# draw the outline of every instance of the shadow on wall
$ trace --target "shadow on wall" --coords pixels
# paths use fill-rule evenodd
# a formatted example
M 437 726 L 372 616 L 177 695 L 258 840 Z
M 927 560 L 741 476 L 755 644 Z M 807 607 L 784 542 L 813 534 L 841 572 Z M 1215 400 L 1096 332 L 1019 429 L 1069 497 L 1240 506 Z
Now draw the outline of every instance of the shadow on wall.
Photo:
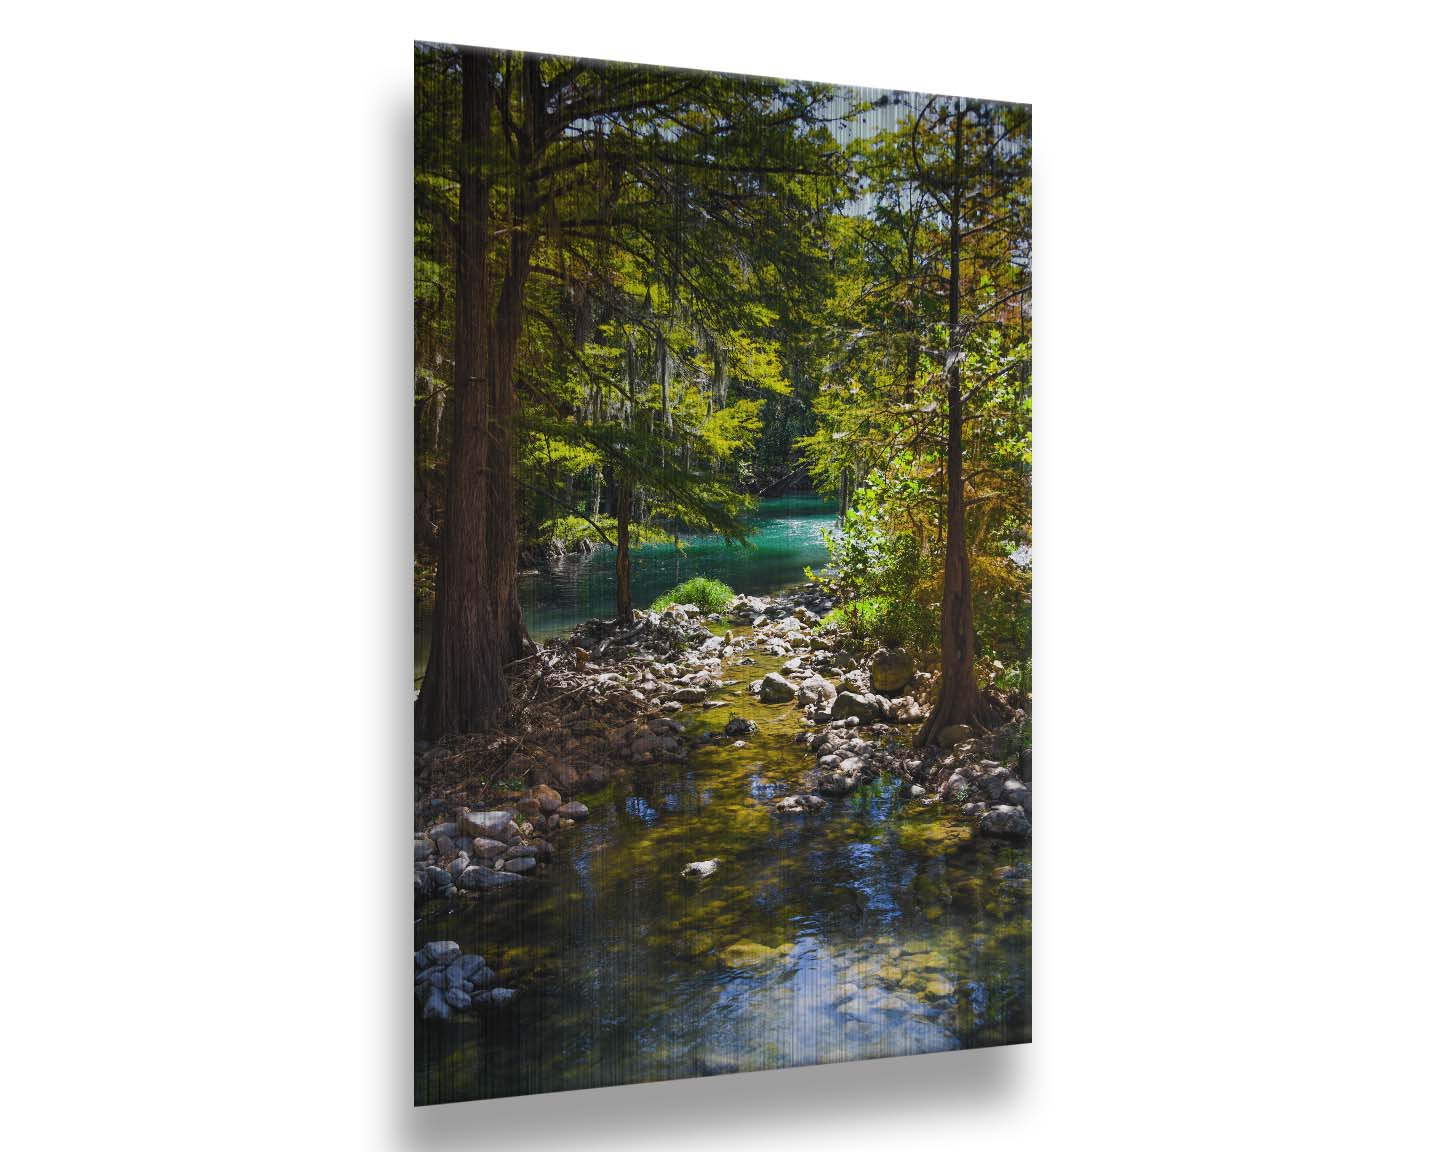
M 799 1148 L 810 1146 L 841 1115 L 859 1115 L 879 1112 L 887 1116 L 952 1118 L 957 1111 L 994 1111 L 1008 1108 L 1024 1075 L 1029 1044 L 986 1049 L 858 1062 L 534 1096 L 404 1109 L 396 1118 L 395 1144 L 404 1147 L 474 1149 L 481 1134 L 489 1147 L 566 1148 L 684 1147 L 699 1129 L 723 1126 L 728 1137 L 793 1135 Z M 400 1057 L 394 1079 L 408 1093 L 413 1082 L 408 1043 L 391 1047 Z
M 833 1117 L 839 1100 L 852 1115 L 881 1111 L 888 1116 L 953 1115 L 957 1109 L 973 1113 L 1009 1108 L 1032 1063 L 1025 1045 L 762 1072 L 417 1108 L 413 1107 L 412 886 L 408 869 L 382 869 L 392 901 L 385 939 L 374 943 L 390 961 L 383 969 L 387 985 L 380 993 L 390 1033 L 382 1047 L 390 1062 L 381 1072 L 386 1087 L 384 1117 L 390 1146 L 408 1148 L 523 1147 L 527 1149 L 634 1147 L 642 1118 L 644 1143 L 683 1146 L 701 1124 L 723 1125 L 729 1134 L 793 1132 L 803 1148 L 816 1138 L 816 1117 Z M 388 283 L 395 285 L 387 358 L 396 380 L 407 381 L 412 371 L 411 268 L 413 109 L 408 99 L 393 110 L 388 134 L 392 145 L 386 178 L 392 196 Z M 401 671 L 386 716 L 390 729 L 383 743 L 392 764 L 409 766 L 413 755 L 412 696 L 407 680 L 413 640 L 410 566 L 407 559 L 395 569 L 394 611 L 386 631 L 391 651 L 388 666 Z M 389 537 L 394 556 L 408 558 L 413 535 L 411 415 L 409 389 L 399 388 L 390 463 L 392 474 Z M 411 835 L 412 786 L 408 769 L 387 774 L 395 842 L 404 843 Z

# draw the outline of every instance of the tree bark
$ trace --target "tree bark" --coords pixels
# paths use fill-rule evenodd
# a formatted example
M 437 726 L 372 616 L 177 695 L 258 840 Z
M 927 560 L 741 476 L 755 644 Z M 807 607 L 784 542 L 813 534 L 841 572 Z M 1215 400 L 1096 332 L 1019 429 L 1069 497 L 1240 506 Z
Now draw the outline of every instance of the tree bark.
M 439 562 L 431 648 L 415 715 L 416 735 L 426 740 L 491 727 L 508 709 L 508 697 L 496 635 L 496 619 L 489 577 L 492 567 L 489 551 L 492 504 L 486 478 L 492 384 L 486 336 L 490 318 L 489 241 L 489 167 L 491 92 L 488 53 L 467 49 L 462 52 L 462 106 L 453 437 Z
M 537 237 L 538 198 L 534 176 L 541 147 L 541 126 L 545 97 L 538 56 L 527 55 L 522 65 L 522 95 L 521 128 L 516 143 L 518 182 L 511 199 L 509 254 L 505 277 L 499 295 L 490 350 L 490 416 L 487 477 L 490 518 L 487 554 L 488 574 L 496 619 L 495 645 L 502 665 L 522 656 L 528 637 L 520 608 L 517 588 L 518 540 L 513 464 L 516 415 L 514 371 L 524 319 L 524 294 Z
M 617 532 L 616 539 L 616 605 L 617 623 L 623 626 L 633 622 L 634 615 L 631 597 L 629 540 L 633 483 L 629 477 L 617 474 L 615 489 L 615 505 Z
M 523 295 L 534 244 L 533 232 L 523 231 L 524 223 L 516 223 L 517 231 L 512 235 L 510 261 L 500 296 L 491 349 L 488 446 L 486 485 L 490 512 L 487 544 L 488 576 L 496 619 L 495 645 L 502 665 L 522 656 L 528 635 L 524 626 L 517 591 L 518 541 L 513 463 L 516 415 L 514 368 L 523 321 Z

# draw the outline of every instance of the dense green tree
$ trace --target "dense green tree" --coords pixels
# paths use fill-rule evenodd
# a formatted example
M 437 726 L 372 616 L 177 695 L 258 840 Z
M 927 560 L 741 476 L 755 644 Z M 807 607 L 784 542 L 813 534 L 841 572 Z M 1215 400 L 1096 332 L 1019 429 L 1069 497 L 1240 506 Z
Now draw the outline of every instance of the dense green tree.
M 1027 580 L 1006 556 L 1029 541 L 1029 395 L 1028 391 L 1029 143 L 1027 107 L 933 99 L 912 105 L 892 130 L 875 135 L 861 148 L 869 210 L 843 226 L 837 312 L 845 331 L 827 383 L 815 404 L 820 428 L 802 443 L 816 476 L 840 495 L 845 522 L 835 548 L 841 592 L 858 600 L 848 613 L 849 625 L 941 647 L 942 687 L 920 739 L 932 743 L 949 724 L 984 722 L 987 709 L 979 687 L 975 570 L 984 578 L 983 606 L 1026 613 Z M 1023 641 L 1011 627 L 1011 660 Z
M 774 345 L 777 311 L 765 303 L 820 280 L 824 267 L 817 241 L 842 190 L 840 157 L 820 119 L 827 90 L 817 85 L 662 71 L 631 65 L 419 46 L 417 69 L 432 73 L 423 86 L 440 103 L 458 82 L 461 109 L 458 151 L 454 347 L 449 414 L 451 426 L 430 662 L 417 706 L 417 730 L 430 737 L 492 724 L 506 706 L 494 669 L 521 654 L 525 640 L 516 591 L 519 513 L 514 463 L 517 449 L 553 456 L 556 445 L 529 443 L 537 433 L 585 461 L 595 477 L 608 476 L 621 576 L 626 571 L 632 503 L 641 492 L 650 500 L 647 515 L 742 536 L 736 485 L 717 469 L 759 430 L 758 401 L 738 394 L 746 388 L 778 395 L 789 390 Z M 421 279 L 440 261 L 417 262 L 417 404 L 437 404 L 424 381 L 439 340 L 422 338 Z M 417 179 L 417 221 L 449 195 L 442 164 L 437 187 Z M 443 310 L 444 277 L 437 275 L 433 313 Z M 552 487 L 541 496 L 553 509 L 566 509 Z M 425 237 L 427 255 L 445 250 L 433 235 Z M 621 580 L 621 615 L 628 614 L 628 581 Z

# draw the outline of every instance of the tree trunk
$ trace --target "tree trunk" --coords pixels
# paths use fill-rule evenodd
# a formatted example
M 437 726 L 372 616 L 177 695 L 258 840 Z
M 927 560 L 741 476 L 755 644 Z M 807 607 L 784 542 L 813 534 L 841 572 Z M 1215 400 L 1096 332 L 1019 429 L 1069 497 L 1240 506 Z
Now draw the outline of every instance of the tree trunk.
M 492 567 L 488 549 L 493 508 L 486 480 L 492 386 L 487 343 L 490 309 L 490 286 L 488 269 L 490 105 L 489 63 L 486 53 L 469 49 L 462 51 L 462 106 L 454 405 L 454 423 L 430 653 L 415 715 L 416 735 L 426 740 L 491 727 L 508 709 L 508 698 L 496 636 L 496 619 L 489 575 Z
M 970 564 L 968 554 L 963 493 L 962 398 L 959 364 L 949 372 L 947 456 L 947 528 L 942 615 L 942 655 L 940 696 L 915 741 L 916 745 L 938 744 L 940 731 L 953 724 L 982 725 L 987 714 L 975 675 L 975 642 Z
M 634 614 L 631 598 L 629 540 L 633 483 L 630 477 L 617 474 L 615 488 L 615 509 L 617 526 L 616 545 L 616 612 L 618 625 L 627 625 L 633 622 Z
M 496 619 L 495 645 L 502 665 L 522 656 L 528 637 L 521 613 L 517 589 L 518 541 L 513 464 L 516 413 L 514 370 L 523 323 L 524 293 L 536 240 L 538 198 L 536 193 L 534 171 L 540 145 L 540 121 L 545 99 L 538 56 L 529 55 L 522 64 L 522 127 L 517 140 L 517 162 L 521 177 L 512 200 L 508 267 L 499 297 L 490 352 L 490 422 L 487 482 L 491 513 L 487 555 L 488 575 Z
M 527 634 L 520 609 L 517 589 L 518 541 L 513 463 L 516 410 L 513 373 L 523 319 L 523 294 L 534 244 L 533 233 L 518 232 L 512 236 L 510 263 L 500 297 L 491 357 L 489 451 L 486 479 L 489 504 L 488 575 L 496 618 L 496 646 L 502 665 L 522 656 Z
M 959 306 L 961 209 L 964 184 L 960 177 L 962 155 L 961 110 L 955 107 L 955 161 L 956 181 L 949 211 L 950 247 L 949 291 L 950 363 L 947 373 L 947 528 L 942 615 L 942 655 L 940 696 L 915 741 L 916 747 L 939 743 L 939 734 L 953 724 L 982 725 L 986 710 L 975 676 L 975 643 L 970 565 L 965 520 L 964 487 L 962 370 L 964 349 Z

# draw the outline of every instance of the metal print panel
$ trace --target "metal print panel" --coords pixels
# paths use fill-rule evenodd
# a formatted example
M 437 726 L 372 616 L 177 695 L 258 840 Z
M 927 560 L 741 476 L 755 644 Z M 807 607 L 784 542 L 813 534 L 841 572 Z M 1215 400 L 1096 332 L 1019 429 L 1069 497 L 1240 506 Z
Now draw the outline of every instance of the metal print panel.
M 1021 104 L 430 44 L 415 45 L 414 299 L 415 831 L 415 1103 L 426 1104 L 1027 1042 L 1031 1020 L 1030 528 L 1030 107 Z

